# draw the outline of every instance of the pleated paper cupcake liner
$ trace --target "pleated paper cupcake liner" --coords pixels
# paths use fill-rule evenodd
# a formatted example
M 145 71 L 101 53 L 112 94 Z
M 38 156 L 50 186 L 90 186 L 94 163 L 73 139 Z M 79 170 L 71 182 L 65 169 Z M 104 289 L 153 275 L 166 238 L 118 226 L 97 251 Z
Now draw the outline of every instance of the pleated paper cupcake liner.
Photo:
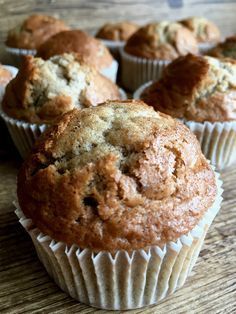
M 118 62 L 115 60 L 113 60 L 111 65 L 109 67 L 105 68 L 100 71 L 101 73 L 102 74 L 108 78 L 115 83 L 117 78 L 118 66 Z
M 136 57 L 129 54 L 125 52 L 123 48 L 120 49 L 121 59 L 121 79 L 122 85 L 127 89 L 132 92 L 134 91 L 143 84 L 151 80 L 156 80 L 160 78 L 164 69 L 166 65 L 170 63 L 170 61 L 164 60 L 153 60 Z
M 48 126 L 45 124 L 33 124 L 25 122 L 11 118 L 5 114 L 1 109 L 0 111 L 0 115 L 5 122 L 12 139 L 14 143 L 22 158 L 25 159 L 31 150 L 34 144 L 36 139 L 45 131 Z
M 115 57 L 116 60 L 119 60 L 120 52 L 120 48 L 122 48 L 125 44 L 125 42 L 123 41 L 115 41 L 103 39 L 100 39 L 106 47 L 110 50 L 111 54 Z
M 11 75 L 12 73 L 12 78 L 13 78 L 17 75 L 18 71 L 18 69 L 16 67 L 7 65 L 3 65 L 3 69 L 4 68 L 9 71 L 10 71 Z M 1 103 L 5 90 L 5 86 L 0 86 L 0 103 Z
M 203 154 L 205 155 L 218 170 L 222 170 L 235 164 L 236 164 L 236 121 L 218 122 L 205 122 L 183 121 L 196 136 L 200 143 Z
M 213 205 L 205 214 L 197 226 L 186 235 L 181 236 L 176 242 L 169 242 L 164 247 L 154 246 L 147 249 L 142 249 L 129 252 L 121 250 L 113 254 L 106 252 L 95 253 L 88 249 L 80 249 L 77 245 L 68 246 L 62 242 L 58 242 L 46 235 L 42 233 L 36 228 L 31 219 L 26 218 L 19 208 L 15 211 L 22 225 L 31 237 L 37 252 L 39 258 L 45 267 L 47 271 L 61 289 L 80 302 L 102 309 L 115 310 L 125 310 L 138 308 L 157 303 L 174 292 L 183 285 L 187 277 L 191 271 L 195 263 L 200 251 L 207 231 L 220 208 L 222 200 L 222 182 L 219 178 L 219 174 L 215 173 L 218 193 L 215 201 Z
M 20 66 L 20 65 L 22 61 L 22 57 L 26 55 L 36 55 L 37 51 L 34 49 L 26 49 L 14 48 L 6 46 L 5 45 L 5 49 L 8 54 L 11 58 L 12 64 L 16 66 Z
M 21 121 L 10 117 L 2 111 L 1 107 L 0 109 L 0 115 L 5 122 L 6 124 L 12 139 L 14 143 L 22 158 L 25 159 L 30 152 L 36 140 L 46 129 L 49 125 L 43 124 L 34 124 Z M 119 88 L 121 100 L 126 100 L 127 96 L 124 90 L 120 88 L 120 90 Z

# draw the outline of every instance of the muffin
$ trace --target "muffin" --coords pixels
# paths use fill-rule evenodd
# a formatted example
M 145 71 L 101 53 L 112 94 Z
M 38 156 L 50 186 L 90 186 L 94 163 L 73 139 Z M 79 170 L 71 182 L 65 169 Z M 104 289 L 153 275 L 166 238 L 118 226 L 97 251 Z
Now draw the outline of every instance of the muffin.
M 34 55 L 39 46 L 44 42 L 50 37 L 57 33 L 69 29 L 62 20 L 50 16 L 39 14 L 35 14 L 28 17 L 19 25 L 9 31 L 6 41 L 6 47 L 7 51 L 11 53 L 15 58 L 22 55 L 29 54 Z
M 45 133 L 19 172 L 17 188 L 18 200 L 21 211 L 17 211 L 23 225 L 31 235 L 40 259 L 49 273 L 61 288 L 79 301 L 101 308 L 122 310 L 140 307 L 158 302 L 183 284 L 197 257 L 206 232 L 219 208 L 221 200 L 221 183 L 201 152 L 198 141 L 186 126 L 166 115 L 156 112 L 150 107 L 141 102 L 129 100 L 125 102 L 108 102 L 96 107 L 74 110 L 64 115 L 58 123 Z
M 144 83 L 151 80 L 160 78 L 162 72 L 165 65 L 179 56 L 185 55 L 190 52 L 195 54 L 198 53 L 197 41 L 192 33 L 186 28 L 179 23 L 163 21 L 159 23 L 152 23 L 142 27 L 130 37 L 121 53 L 122 61 L 121 77 L 122 83 L 129 90 L 133 91 Z
M 86 33 L 80 30 L 70 30 L 61 32 L 53 36 L 38 48 L 37 55 L 38 56 L 46 60 L 55 55 L 66 53 L 77 53 L 83 57 L 86 61 L 88 63 L 93 66 L 99 71 L 113 81 L 116 81 L 116 77 L 118 66 L 118 64 L 113 58 L 109 51 L 102 42 L 92 37 Z
M 208 55 L 219 58 L 225 58 L 223 57 L 229 58 L 236 59 L 236 36 L 232 36 L 227 38 L 226 38 L 224 42 L 220 43 L 214 48 L 207 53 Z
M 201 52 L 205 52 L 216 45 L 220 40 L 221 35 L 220 32 L 219 28 L 211 21 L 203 17 L 189 17 L 178 22 L 182 24 L 182 25 L 186 27 L 193 33 L 197 40 L 199 44 L 199 48 Z
M 33 144 L 35 139 L 45 129 L 47 124 L 51 124 L 62 114 L 74 108 L 80 108 L 94 106 L 108 99 L 120 99 L 119 89 L 115 84 L 88 65 L 76 55 L 70 54 L 63 54 L 65 55 L 55 56 L 45 61 L 45 60 L 31 56 L 26 56 L 17 76 L 8 85 L 3 99 L 2 106 L 3 111 L 2 115 L 8 126 L 9 130 L 18 149 L 23 157 L 26 155 Z
M 135 32 L 136 32 L 139 27 L 138 25 L 132 22 L 126 21 L 122 21 L 124 22 L 112 23 L 108 23 L 99 29 L 96 35 L 96 37 L 102 40 L 102 41 L 109 49 L 114 56 L 117 57 L 119 53 L 119 48 L 123 46 L 130 36 Z
M 208 57 L 190 55 L 190 54 L 177 59 L 167 66 L 160 80 L 146 87 L 142 87 L 134 96 L 142 99 L 157 110 L 171 115 L 176 118 L 184 119 L 186 123 L 198 138 L 201 144 L 203 152 L 219 170 L 231 165 L 236 162 L 236 63 L 233 59 L 217 59 Z
M 0 64 L 0 103 L 1 103 L 3 95 L 4 94 L 6 85 L 14 78 L 18 71 L 18 69 L 12 66 L 8 66 Z

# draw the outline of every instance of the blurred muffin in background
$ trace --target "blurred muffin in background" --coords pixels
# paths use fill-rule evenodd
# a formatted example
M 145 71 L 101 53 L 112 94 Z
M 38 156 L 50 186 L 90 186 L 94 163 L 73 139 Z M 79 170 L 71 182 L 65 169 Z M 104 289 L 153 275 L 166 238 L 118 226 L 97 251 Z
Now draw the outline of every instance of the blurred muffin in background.
M 161 75 L 163 69 L 167 63 L 180 56 L 185 55 L 190 52 L 196 54 L 198 53 L 198 47 L 196 38 L 191 31 L 179 23 L 163 21 L 159 23 L 152 23 L 138 29 L 128 40 L 122 51 L 122 74 L 121 72 L 122 84 L 128 89 L 133 91 L 141 85 L 149 80 L 158 79 Z
M 189 17 L 178 22 L 180 23 L 186 27 L 193 33 L 197 40 L 199 44 L 199 48 L 201 52 L 204 52 L 208 50 L 214 46 L 220 41 L 221 35 L 219 28 L 211 21 L 203 17 Z
M 55 55 L 59 55 L 65 53 L 77 53 L 82 56 L 85 61 L 89 64 L 93 66 L 99 71 L 113 81 L 116 81 L 116 77 L 118 66 L 117 62 L 113 58 L 109 51 L 103 43 L 99 40 L 94 38 L 85 32 L 80 30 L 69 30 L 58 33 L 50 38 L 39 47 L 37 51 L 37 56 L 42 58 L 46 60 Z
M 236 35 L 226 38 L 224 42 L 220 43 L 214 48 L 207 53 L 208 55 L 219 58 L 225 57 L 229 58 L 236 59 Z
M 118 87 L 111 81 L 102 75 L 94 68 L 88 65 L 76 55 L 70 54 L 63 54 L 65 55 L 55 56 L 45 61 L 45 60 L 31 56 L 26 56 L 18 75 L 7 86 L 2 105 L 4 113 L 2 114 L 3 118 L 7 124 L 14 141 L 19 150 L 24 157 L 33 144 L 35 139 L 45 129 L 47 124 L 53 123 L 58 117 L 74 108 L 81 108 L 94 106 L 109 99 L 120 99 L 120 95 Z M 22 141 L 28 138 L 28 145 L 24 148 Z M 20 136 L 22 132 L 22 140 L 18 141 Z

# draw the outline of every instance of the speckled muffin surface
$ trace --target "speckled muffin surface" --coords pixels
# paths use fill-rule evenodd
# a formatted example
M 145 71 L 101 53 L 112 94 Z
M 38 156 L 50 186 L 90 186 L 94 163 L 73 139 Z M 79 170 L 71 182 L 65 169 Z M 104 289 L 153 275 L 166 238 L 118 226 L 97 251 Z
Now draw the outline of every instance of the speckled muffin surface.
M 31 218 L 40 230 L 54 239 L 69 244 L 76 244 L 82 248 L 89 248 L 96 251 L 107 250 L 111 252 L 121 249 L 130 250 L 147 247 L 151 245 L 162 245 L 171 240 L 175 240 L 193 228 L 213 202 L 216 195 L 216 189 L 214 173 L 202 153 L 196 137 L 181 123 L 163 114 L 156 112 L 150 107 L 141 102 L 128 100 L 121 102 L 109 102 L 96 107 L 72 111 L 64 115 L 58 124 L 48 130 L 23 165 L 18 176 L 18 200 L 21 208 L 27 217 Z
M 155 59 L 172 60 L 180 56 L 185 55 L 188 53 L 198 54 L 198 49 L 197 42 L 193 34 L 186 28 L 179 23 L 169 22 L 164 21 L 159 23 L 152 23 L 140 28 L 130 37 L 125 46 L 125 51 L 131 55 L 143 58 L 151 59 Z
M 227 57 L 228 58 L 236 59 L 236 36 L 232 36 L 227 38 L 226 39 L 224 42 L 220 43 L 214 48 L 212 50 L 208 52 L 208 54 L 214 57 L 221 58 Z
M 95 67 L 99 70 L 109 67 L 112 63 L 113 59 L 109 51 L 101 41 L 90 36 L 86 33 L 80 30 L 71 30 L 62 32 L 53 36 L 48 40 L 39 48 L 36 55 L 44 59 L 47 59 L 55 55 L 74 52 L 80 54 L 86 61 L 88 63 Z
M 125 41 L 140 27 L 136 24 L 131 22 L 125 21 L 117 23 L 109 23 L 105 24 L 102 28 L 100 28 L 96 35 L 97 38 L 115 41 Z
M 9 32 L 6 42 L 7 46 L 15 48 L 28 49 L 36 49 L 44 42 L 50 37 L 59 32 L 70 29 L 62 20 L 55 18 L 51 16 L 43 15 L 31 15 L 19 25 L 18 25 L 13 29 Z
M 0 85 L 3 86 L 7 85 L 10 80 L 11 80 L 13 76 L 11 72 L 5 68 L 0 64 Z
M 231 59 L 223 59 L 219 60 L 214 58 L 208 57 L 189 55 L 177 59 L 167 66 L 161 79 L 145 89 L 140 98 L 157 110 L 171 115 L 175 117 L 200 122 L 208 121 L 212 122 L 219 121 L 229 121 L 236 120 L 236 63 Z
M 194 35 L 197 39 L 199 43 L 216 43 L 220 41 L 220 31 L 218 27 L 211 21 L 203 17 L 191 17 L 180 21 L 178 22 L 182 24 L 186 27 L 191 31 L 192 31 Z
M 31 56 L 25 57 L 24 62 L 16 77 L 7 86 L 2 105 L 4 111 L 10 117 L 32 123 L 51 123 L 62 114 L 74 108 L 81 108 L 94 106 L 109 99 L 120 99 L 118 87 L 108 79 L 99 73 L 93 67 L 89 66 L 76 55 L 70 54 L 63 54 L 65 55 L 55 56 L 46 61 L 40 58 L 35 58 Z

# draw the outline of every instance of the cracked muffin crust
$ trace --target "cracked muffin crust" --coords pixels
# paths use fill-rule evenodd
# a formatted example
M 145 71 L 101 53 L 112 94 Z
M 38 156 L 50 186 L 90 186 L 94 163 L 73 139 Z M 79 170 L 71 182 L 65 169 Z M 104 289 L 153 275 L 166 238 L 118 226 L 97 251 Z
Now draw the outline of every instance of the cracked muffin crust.
M 154 110 L 142 102 L 129 100 L 130 101 L 110 101 L 96 107 L 70 111 L 64 115 L 59 122 L 48 130 L 37 144 L 33 152 L 24 163 L 19 173 L 17 190 L 19 205 L 27 217 L 31 218 L 39 229 L 56 240 L 71 244 L 76 244 L 82 248 L 89 248 L 95 251 L 107 250 L 111 252 L 122 249 L 129 250 L 144 248 L 153 245 L 163 245 L 167 242 L 175 240 L 192 229 L 213 203 L 216 195 L 215 175 L 201 151 L 197 139 L 182 123 Z
M 195 56 L 190 54 L 184 57 L 180 57 L 167 66 L 161 79 L 145 89 L 140 98 L 157 110 L 169 114 L 174 117 L 201 122 L 208 121 L 212 122 L 219 121 L 227 121 L 236 120 L 236 62 L 231 59 L 223 59 L 219 60 L 214 58 L 209 57 Z
M 57 34 L 48 39 L 44 44 L 40 46 L 37 52 L 37 56 L 44 59 L 48 59 L 55 55 L 59 55 L 65 53 L 77 53 L 82 56 L 87 63 L 90 64 L 99 70 L 109 67 L 113 63 L 113 58 L 109 51 L 103 43 L 99 40 L 92 37 L 86 33 L 80 30 L 70 30 L 68 31 L 64 31 Z
M 131 22 L 125 21 L 121 22 L 115 23 L 109 23 L 105 24 L 101 29 L 100 28 L 96 35 L 97 38 L 115 41 L 127 41 L 128 39 L 139 27 L 137 24 Z
M 194 35 L 199 43 L 216 43 L 220 41 L 220 31 L 218 27 L 211 21 L 205 18 L 201 17 L 189 17 L 191 18 L 184 19 L 178 22 L 180 23 L 184 26 L 188 28 Z
M 11 80 L 13 76 L 11 72 L 5 68 L 0 64 L 0 85 L 2 86 L 6 86 L 10 80 Z
M 151 59 L 155 59 L 172 60 L 180 56 L 185 55 L 190 52 L 196 54 L 198 53 L 198 49 L 197 42 L 193 34 L 186 28 L 179 23 L 163 21 L 159 23 L 152 23 L 138 29 L 128 40 L 124 48 L 126 52 L 132 55 L 143 58 Z
M 51 16 L 43 15 L 31 15 L 19 25 L 17 25 L 14 29 L 10 30 L 6 41 L 6 45 L 10 47 L 16 48 L 27 49 L 36 49 L 44 42 L 49 38 L 59 32 L 70 29 L 62 20 L 55 18 Z
M 31 56 L 25 57 L 24 62 L 16 77 L 7 86 L 2 105 L 4 111 L 7 115 L 16 119 L 32 123 L 50 123 L 64 113 L 74 108 L 81 108 L 94 106 L 109 99 L 120 99 L 118 87 L 111 81 L 102 75 L 75 55 L 71 54 L 63 54 L 65 55 L 55 56 L 46 61 L 40 58 L 35 58 Z
M 219 58 L 223 58 L 225 57 L 229 58 L 236 59 L 236 36 L 233 36 L 226 38 L 227 39 L 223 42 L 218 44 L 217 46 L 207 53 L 208 55 Z

